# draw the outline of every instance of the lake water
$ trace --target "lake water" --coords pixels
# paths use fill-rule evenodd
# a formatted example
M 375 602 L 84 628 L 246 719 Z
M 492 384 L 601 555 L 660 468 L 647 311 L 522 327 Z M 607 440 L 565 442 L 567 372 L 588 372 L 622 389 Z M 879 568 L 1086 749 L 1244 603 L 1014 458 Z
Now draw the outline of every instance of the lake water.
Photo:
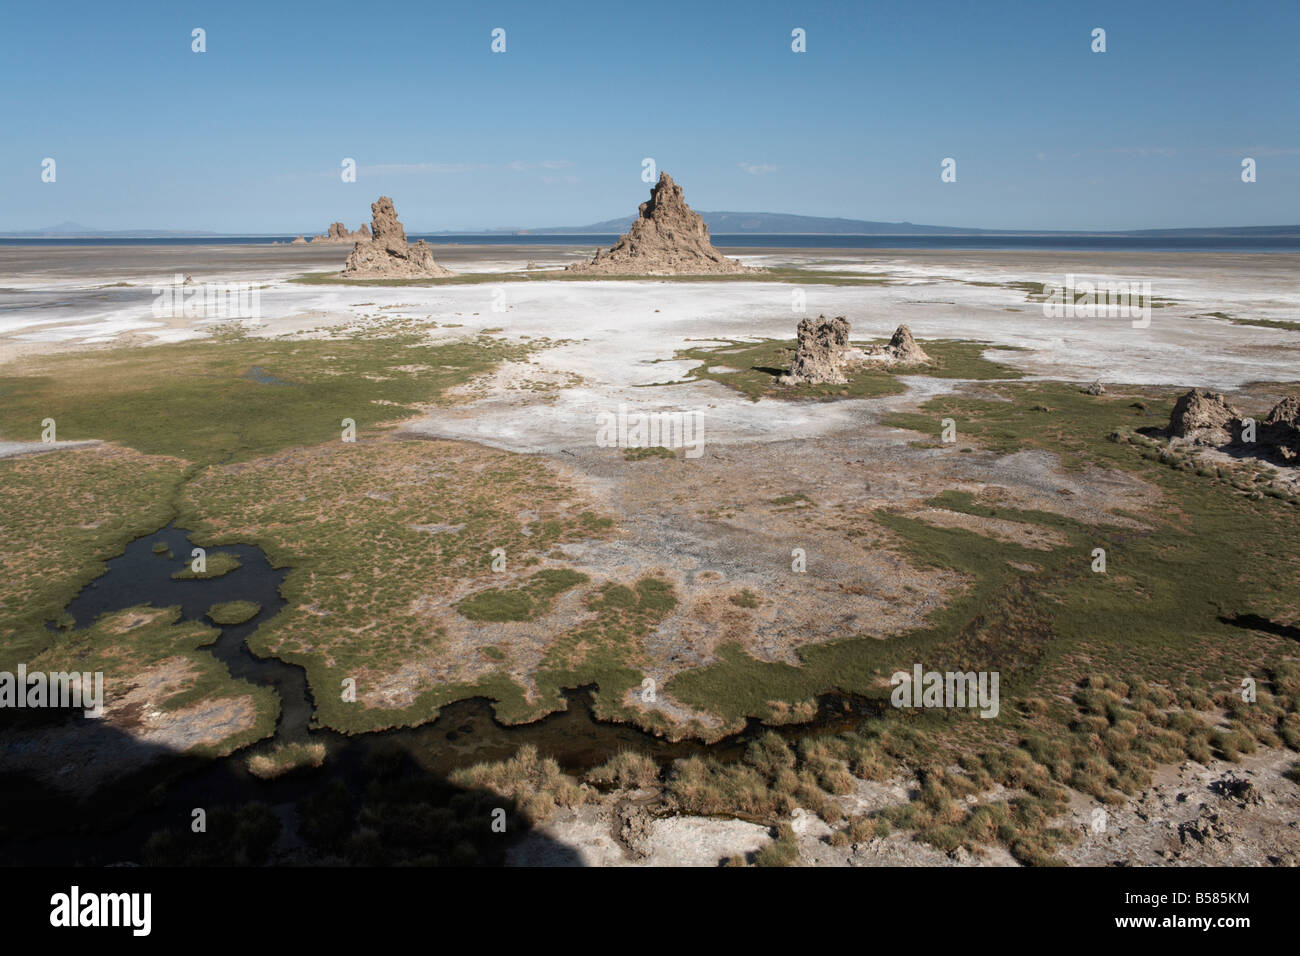
M 1265 253 L 1300 253 L 1300 237 L 1164 237 L 1109 235 L 813 235 L 719 234 L 712 236 L 714 244 L 723 248 L 808 248 L 854 250 L 869 249 L 1006 250 Z M 234 236 L 135 238 L 0 238 L 0 246 L 144 246 L 263 245 L 292 242 L 294 235 L 275 236 Z M 618 234 L 535 235 L 531 234 L 409 234 L 409 240 L 423 239 L 433 245 L 475 245 L 584 247 L 608 246 L 617 240 Z

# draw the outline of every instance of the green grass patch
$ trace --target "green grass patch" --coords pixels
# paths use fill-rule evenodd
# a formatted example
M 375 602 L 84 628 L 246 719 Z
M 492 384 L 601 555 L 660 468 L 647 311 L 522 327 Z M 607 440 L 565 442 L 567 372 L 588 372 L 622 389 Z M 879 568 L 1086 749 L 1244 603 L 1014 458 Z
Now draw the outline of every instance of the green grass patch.
M 647 446 L 645 447 L 629 447 L 624 450 L 624 459 L 628 461 L 640 461 L 652 458 L 676 459 L 677 455 L 673 449 L 660 446 Z
M 503 662 L 483 674 L 484 656 L 475 654 L 464 660 L 442 657 L 446 636 L 430 619 L 429 605 L 487 592 L 464 607 L 472 613 L 507 619 L 539 613 L 561 590 L 574 585 L 573 571 L 529 568 L 564 544 L 608 535 L 613 521 L 584 509 L 583 500 L 538 458 L 445 441 L 399 440 L 350 445 L 334 442 L 243 464 L 208 467 L 185 487 L 176 523 L 193 531 L 195 544 L 212 549 L 239 542 L 262 547 L 273 566 L 290 568 L 280 589 L 288 604 L 249 636 L 251 650 L 304 666 L 315 698 L 319 723 L 349 733 L 425 723 L 445 704 L 476 695 L 495 699 L 499 718 L 510 723 L 536 718 L 562 704 L 553 696 L 530 702 Z M 401 704 L 376 699 L 376 691 L 415 657 L 446 661 L 445 674 L 419 682 Z M 504 589 L 491 567 L 496 549 L 504 549 L 511 568 L 530 576 Z M 492 591 L 522 590 L 530 604 L 510 606 Z M 345 678 L 357 680 L 357 702 L 342 701 L 337 689 Z
M 1263 327 L 1291 331 L 1300 331 L 1300 322 L 1295 321 L 1237 317 L 1220 311 L 1205 313 L 1200 317 L 1207 317 L 1229 322 L 1235 325 Z
M 177 580 L 208 579 L 220 577 L 235 570 L 241 566 L 239 558 L 231 552 L 218 551 L 206 556 L 204 570 L 200 572 L 193 571 L 192 563 L 187 563 L 183 569 L 172 574 L 172 578 Z
M 952 340 L 932 340 L 920 344 L 933 360 L 928 365 L 885 367 L 868 363 L 848 370 L 846 385 L 820 384 L 780 385 L 777 378 L 788 373 L 797 342 L 766 339 L 755 343 L 728 339 L 723 344 L 687 348 L 676 353 L 672 361 L 693 361 L 698 363 L 687 372 L 687 381 L 711 380 L 738 391 L 755 402 L 764 397 L 792 400 L 833 400 L 839 398 L 871 398 L 903 393 L 907 389 L 897 376 L 916 374 L 938 377 L 986 380 L 1020 378 L 1022 374 L 1013 368 L 984 358 L 983 353 L 991 347 L 983 343 Z
M 172 516 L 171 503 L 184 478 L 184 463 L 168 458 L 143 456 L 129 450 L 101 445 L 0 461 L 0 485 L 4 490 L 4 504 L 0 511 L 0 649 L 0 669 L 12 671 L 18 662 L 29 661 L 55 640 L 47 621 L 69 628 L 72 622 L 63 609 L 81 588 L 106 570 L 106 560 L 121 554 L 127 544 L 164 526 Z
M 1067 467 L 1073 468 L 1089 462 L 1108 467 L 1124 465 L 1133 469 L 1133 452 L 1107 439 L 1116 428 L 1162 427 L 1167 423 L 1175 395 L 1151 389 L 1112 389 L 1111 397 L 1096 398 L 1069 384 L 1049 382 L 1015 385 L 997 383 L 986 386 L 996 397 L 978 398 L 962 395 L 950 395 L 930 401 L 917 413 L 895 413 L 882 420 L 885 424 L 912 430 L 940 439 L 944 417 L 954 419 L 958 443 L 978 442 L 981 448 L 1008 455 L 1031 447 L 1059 454 Z
M 722 646 L 718 663 L 678 674 L 666 688 L 677 700 L 710 710 L 729 721 L 767 713 L 769 700 L 799 701 L 834 688 L 880 697 L 889 674 L 921 661 L 929 670 L 998 670 L 1004 701 L 1022 696 L 1050 697 L 1077 677 L 1080 659 L 1102 671 L 1143 674 L 1148 682 L 1223 682 L 1226 674 L 1247 674 L 1294 651 L 1284 638 L 1231 624 L 1231 619 L 1254 614 L 1269 620 L 1295 620 L 1294 582 L 1300 575 L 1300 557 L 1292 546 L 1300 518 L 1288 504 L 1269 498 L 1253 499 L 1190 473 L 1145 460 L 1134 446 L 1109 440 L 1112 431 L 1138 423 L 1129 395 L 1097 401 L 1064 384 L 1010 383 L 992 386 L 1011 401 L 977 401 L 953 395 L 933 399 L 916 415 L 891 416 L 889 424 L 936 429 L 941 417 L 956 416 L 963 439 L 1005 453 L 1037 448 L 1059 455 L 1074 468 L 1101 466 L 1132 472 L 1157 485 L 1166 498 L 1159 512 L 1138 514 L 1146 530 L 1115 523 L 1085 524 L 1049 511 L 1027 511 L 976 502 L 970 495 L 948 492 L 929 502 L 938 507 L 1044 526 L 1066 537 L 1068 544 L 1039 552 L 960 528 L 945 528 L 883 510 L 872 517 L 890 533 L 886 542 L 914 563 L 957 571 L 971 583 L 930 614 L 925 626 L 883 641 L 850 639 L 800 648 L 798 665 L 755 660 L 737 646 Z M 965 734 L 1017 725 L 1020 716 L 1005 714 L 982 729 L 964 714 L 917 712 L 907 718 L 917 726 L 966 727 Z M 1092 572 L 1092 549 L 1106 550 L 1107 573 Z M 1146 401 L 1163 413 L 1174 396 L 1151 393 Z M 1031 411 L 1034 404 L 1049 405 L 1052 414 Z
M 678 604 L 672 584 L 662 579 L 646 576 L 629 585 L 609 581 L 584 598 L 590 617 L 561 634 L 548 649 L 536 674 L 537 685 L 548 690 L 552 707 L 561 704 L 559 689 L 593 683 L 599 685 L 592 701 L 596 714 L 603 719 L 638 719 L 639 715 L 625 705 L 623 698 L 628 690 L 641 685 L 643 676 L 641 643 Z
M 207 617 L 220 626 L 233 626 L 245 623 L 253 619 L 261 610 L 261 605 L 256 602 L 240 600 L 225 602 L 219 602 L 212 605 L 207 612 Z
M 470 620 L 499 622 L 534 620 L 550 612 L 553 607 L 555 598 L 562 592 L 590 580 L 586 575 L 567 569 L 548 569 L 535 574 L 519 588 L 488 589 L 469 596 L 456 605 L 456 610 Z
M 779 496 L 771 500 L 771 504 L 782 508 L 787 507 L 809 505 L 813 504 L 812 498 L 801 492 Z
M 336 339 L 264 339 L 236 336 L 139 348 L 125 347 L 28 359 L 9 365 L 0 377 L 0 437 L 30 441 L 40 434 L 42 419 L 55 418 L 60 439 L 104 439 L 150 454 L 169 455 L 200 464 L 248 460 L 294 446 L 342 440 L 344 418 L 353 420 L 359 438 L 417 413 L 420 405 L 438 402 L 444 390 L 491 369 L 502 360 L 520 358 L 528 349 L 485 336 L 454 343 L 430 344 L 416 334 L 356 334 Z M 260 368 L 262 381 L 251 375 L 253 367 Z
M 1024 280 L 1005 282 L 979 281 L 962 280 L 969 285 L 987 287 L 998 287 L 1023 292 L 1028 302 L 1042 302 L 1047 300 L 1049 286 L 1060 289 L 1061 283 L 1045 283 L 1036 281 Z M 1171 306 L 1176 304 L 1175 300 L 1153 297 L 1150 303 L 1152 308 L 1161 308 Z M 1100 294 L 1104 302 L 1105 295 L 1104 291 Z

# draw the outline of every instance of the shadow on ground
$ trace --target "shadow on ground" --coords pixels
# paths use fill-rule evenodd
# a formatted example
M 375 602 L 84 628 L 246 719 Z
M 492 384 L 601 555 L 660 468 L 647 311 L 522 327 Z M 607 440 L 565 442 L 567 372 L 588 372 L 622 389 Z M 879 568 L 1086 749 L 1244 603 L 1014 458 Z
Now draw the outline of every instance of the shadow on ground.
M 0 757 L 0 864 L 32 866 L 115 864 L 205 866 L 313 865 L 339 866 L 434 865 L 453 866 L 504 865 L 508 849 L 531 828 L 515 802 L 490 792 L 460 787 L 420 766 L 401 748 L 349 748 L 346 744 L 318 768 L 302 769 L 272 780 L 261 780 L 245 772 L 240 756 L 200 759 L 153 746 L 149 766 L 80 796 L 54 781 L 78 773 L 77 765 L 41 766 L 21 745 L 46 730 L 74 723 L 95 735 L 129 736 L 74 712 L 44 711 L 0 714 L 0 738 L 8 743 Z M 582 865 L 578 854 L 557 843 L 546 856 L 555 865 Z M 125 749 L 147 746 L 132 740 L 111 742 Z M 196 833 L 195 821 L 201 817 L 205 827 Z

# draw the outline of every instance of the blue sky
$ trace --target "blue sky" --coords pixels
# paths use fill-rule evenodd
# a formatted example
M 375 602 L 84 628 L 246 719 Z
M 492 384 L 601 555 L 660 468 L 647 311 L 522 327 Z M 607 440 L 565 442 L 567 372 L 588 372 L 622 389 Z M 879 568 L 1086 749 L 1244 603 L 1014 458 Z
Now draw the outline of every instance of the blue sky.
M 379 194 L 390 194 L 410 231 L 584 224 L 633 212 L 649 191 L 640 176 L 644 156 L 672 174 L 696 209 L 778 212 L 990 228 L 1111 229 L 1300 223 L 1300 3 L 1150 2 L 734 2 L 591 3 L 311 2 L 9 3 L 0 15 L 0 230 L 34 229 L 67 220 L 102 229 L 161 228 L 248 232 L 322 231 L 334 219 L 356 227 Z M 340 181 L 342 158 L 358 161 L 357 183 Z M 1107 53 L 1090 52 L 1092 28 L 1106 29 Z M 939 181 L 944 157 L 957 159 L 957 182 Z M 207 53 L 190 52 L 194 27 L 206 29 Z M 807 53 L 790 51 L 794 27 L 807 30 Z M 491 30 L 506 29 L 506 53 L 491 53 Z M 1241 160 L 1257 161 L 1257 183 L 1241 182 Z M 40 182 L 44 157 L 57 161 L 57 182 Z

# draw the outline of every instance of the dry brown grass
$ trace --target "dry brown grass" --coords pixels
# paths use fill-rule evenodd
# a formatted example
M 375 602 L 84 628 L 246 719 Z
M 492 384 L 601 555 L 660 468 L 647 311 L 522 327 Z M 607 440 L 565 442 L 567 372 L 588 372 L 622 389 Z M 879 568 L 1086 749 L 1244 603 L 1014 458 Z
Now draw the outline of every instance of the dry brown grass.
M 612 786 L 617 789 L 637 789 L 655 786 L 659 781 L 659 768 L 655 761 L 647 755 L 630 751 L 622 751 L 588 773 L 585 779 L 590 783 L 602 786 Z
M 514 757 L 498 762 L 485 762 L 453 772 L 450 776 L 451 783 L 467 788 L 487 790 L 514 801 L 525 818 L 534 825 L 548 821 L 560 807 L 573 808 L 589 802 L 594 791 L 563 773 L 554 758 L 541 758 L 534 744 L 521 747 Z
M 318 767 L 323 764 L 326 753 L 326 746 L 320 742 L 304 743 L 295 742 L 279 745 L 271 753 L 254 755 L 248 759 L 247 766 L 250 773 L 262 779 L 273 779 L 295 770 L 311 767 Z

